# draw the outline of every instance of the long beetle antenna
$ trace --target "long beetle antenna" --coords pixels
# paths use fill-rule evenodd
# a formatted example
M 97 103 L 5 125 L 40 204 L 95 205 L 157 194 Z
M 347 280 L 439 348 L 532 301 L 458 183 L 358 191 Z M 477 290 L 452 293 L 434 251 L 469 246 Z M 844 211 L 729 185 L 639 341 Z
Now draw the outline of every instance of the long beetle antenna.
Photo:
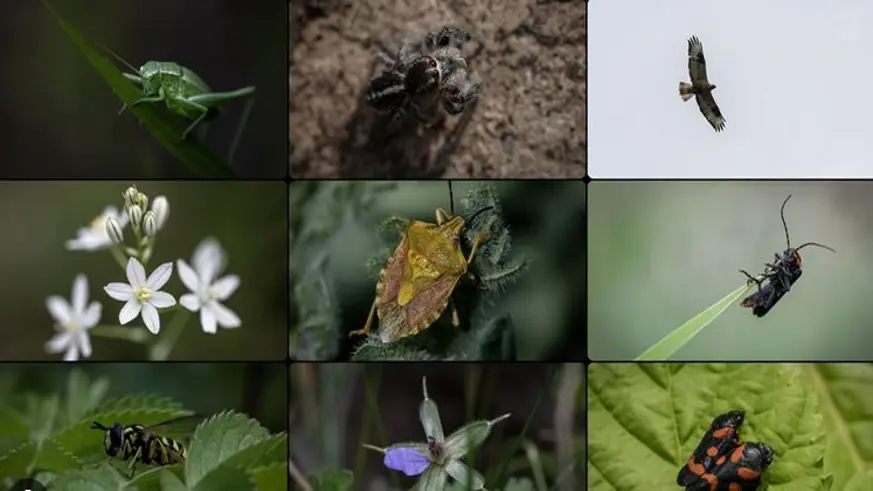
M 790 243 L 789 233 L 787 225 L 784 214 L 784 209 L 787 203 L 792 196 L 790 193 L 783 202 L 780 210 L 780 214 L 785 234 L 787 247 L 789 249 L 791 248 Z
M 784 209 L 788 201 L 791 197 L 790 193 L 783 203 L 781 208 L 780 213 L 784 228 L 787 246 L 788 249 L 791 249 L 788 229 L 786 221 L 784 215 Z M 832 252 L 837 253 L 834 249 L 826 245 L 814 242 L 808 242 L 801 245 L 793 250 L 798 251 L 803 248 L 807 246 L 815 246 L 826 249 Z

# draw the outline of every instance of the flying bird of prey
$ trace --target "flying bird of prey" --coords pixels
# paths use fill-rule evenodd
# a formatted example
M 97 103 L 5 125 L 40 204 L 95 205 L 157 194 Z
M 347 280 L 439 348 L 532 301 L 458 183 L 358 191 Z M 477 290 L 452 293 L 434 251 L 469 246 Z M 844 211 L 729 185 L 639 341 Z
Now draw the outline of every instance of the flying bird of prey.
M 694 96 L 701 112 L 717 133 L 725 128 L 725 120 L 711 93 L 717 86 L 710 83 L 706 73 L 706 63 L 702 44 L 696 36 L 692 36 L 688 41 L 688 64 L 691 83 L 679 82 L 679 94 L 684 102 Z

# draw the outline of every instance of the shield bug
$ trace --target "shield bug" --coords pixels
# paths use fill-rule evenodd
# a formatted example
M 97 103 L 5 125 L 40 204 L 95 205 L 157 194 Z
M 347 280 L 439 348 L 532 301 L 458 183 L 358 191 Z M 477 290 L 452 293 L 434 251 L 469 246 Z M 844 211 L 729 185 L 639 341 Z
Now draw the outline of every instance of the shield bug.
M 368 334 L 376 314 L 379 320 L 379 336 L 383 343 L 390 343 L 419 333 L 440 318 L 450 303 L 452 293 L 459 279 L 465 275 L 480 243 L 487 237 L 481 232 L 474 237 L 469 255 L 465 257 L 461 247 L 460 238 L 467 222 L 463 217 L 453 215 L 453 201 L 451 181 L 449 185 L 452 215 L 441 208 L 436 209 L 436 224 L 412 219 L 402 236 L 401 241 L 380 272 L 376 288 L 376 294 L 364 327 L 351 332 L 350 336 Z M 452 303 L 452 323 L 457 327 L 461 322 Z M 493 207 L 484 207 L 470 216 L 470 222 L 481 213 Z
M 749 285 L 757 284 L 757 291 L 744 298 L 740 303 L 740 307 L 751 308 L 755 317 L 764 317 L 782 297 L 789 292 L 792 286 L 802 276 L 802 262 L 799 250 L 808 246 L 814 246 L 826 249 L 835 253 L 836 251 L 828 246 L 814 242 L 807 242 L 795 248 L 791 247 L 788 229 L 784 214 L 784 208 L 792 195 L 788 195 L 781 205 L 780 214 L 784 229 L 787 247 L 782 254 L 774 253 L 775 263 L 765 263 L 765 271 L 761 274 L 762 278 L 755 277 L 744 270 L 738 270 L 747 277 Z

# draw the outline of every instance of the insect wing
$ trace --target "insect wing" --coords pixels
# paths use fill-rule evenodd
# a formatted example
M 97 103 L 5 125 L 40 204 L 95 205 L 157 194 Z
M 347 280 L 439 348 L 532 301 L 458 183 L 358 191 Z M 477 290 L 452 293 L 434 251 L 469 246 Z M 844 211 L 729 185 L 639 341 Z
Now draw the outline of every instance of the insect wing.
M 427 457 L 412 448 L 404 447 L 385 449 L 384 465 L 391 469 L 400 471 L 409 476 L 416 476 L 423 473 L 430 463 Z
M 205 418 L 203 415 L 191 415 L 173 419 L 154 425 L 143 428 L 156 435 L 163 437 L 173 437 L 177 438 L 184 437 L 189 437 L 193 434 L 197 427 Z

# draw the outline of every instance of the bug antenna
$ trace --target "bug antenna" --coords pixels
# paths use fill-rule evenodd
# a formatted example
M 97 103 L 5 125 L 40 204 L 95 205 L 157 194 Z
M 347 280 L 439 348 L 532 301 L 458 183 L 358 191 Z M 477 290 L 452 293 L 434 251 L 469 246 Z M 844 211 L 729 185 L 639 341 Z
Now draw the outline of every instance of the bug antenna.
M 108 53 L 123 64 L 130 69 L 135 73 L 139 73 L 141 71 L 134 67 L 129 63 L 106 46 L 101 43 L 95 41 L 95 44 Z
M 106 427 L 99 423 L 95 421 L 93 421 L 91 427 L 89 428 L 93 429 L 97 429 L 99 430 L 106 431 L 110 429 Z
M 474 219 L 481 214 L 487 211 L 491 210 L 495 208 L 494 206 L 486 206 L 486 207 L 479 209 L 466 220 L 467 222 L 472 224 Z
M 832 248 L 828 246 L 819 243 L 813 242 L 807 242 L 797 247 L 795 250 L 798 251 L 804 247 L 809 246 L 815 246 L 826 249 L 832 252 L 836 253 L 836 251 Z
M 453 189 L 451 180 L 447 180 L 450 198 L 450 211 L 452 216 L 454 216 L 455 215 L 454 208 Z
M 786 221 L 784 215 L 784 209 L 787 203 L 791 197 L 790 193 L 783 202 L 780 210 L 780 214 L 784 229 L 786 238 L 787 248 L 790 249 L 790 241 L 788 229 Z

